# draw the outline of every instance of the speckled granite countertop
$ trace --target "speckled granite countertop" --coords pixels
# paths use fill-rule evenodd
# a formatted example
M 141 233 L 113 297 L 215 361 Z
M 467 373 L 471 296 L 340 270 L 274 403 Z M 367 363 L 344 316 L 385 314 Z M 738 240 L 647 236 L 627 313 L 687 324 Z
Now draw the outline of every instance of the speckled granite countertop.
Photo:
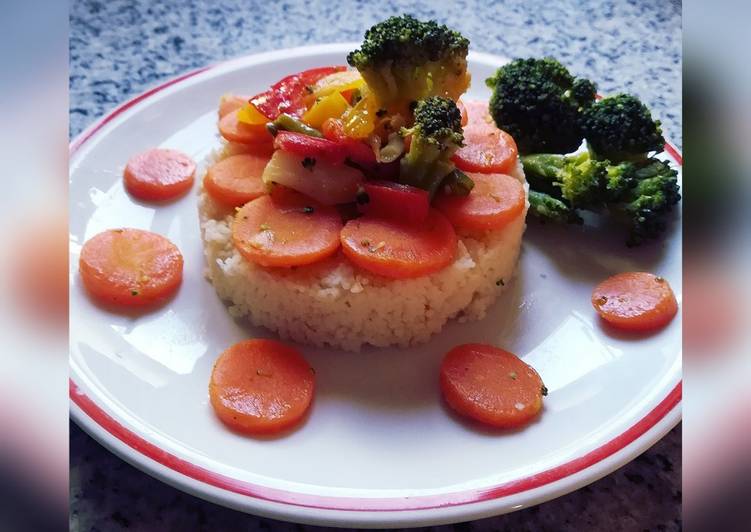
M 626 90 L 638 94 L 663 122 L 666 134 L 681 147 L 681 2 L 642 0 L 614 1 L 470 1 L 411 3 L 387 0 L 380 2 L 323 2 L 311 9 L 315 2 L 288 0 L 254 2 L 237 0 L 190 1 L 80 0 L 71 3 L 70 34 L 70 130 L 72 137 L 111 108 L 159 82 L 200 66 L 239 55 L 307 44 L 359 40 L 365 28 L 388 15 L 405 12 L 450 23 L 471 40 L 473 49 L 510 56 L 554 55 L 576 72 L 597 81 L 603 94 Z M 71 423 L 71 483 L 70 530 L 209 530 L 317 530 L 238 513 L 189 496 L 145 475 L 114 457 Z M 650 450 L 620 470 L 583 489 L 540 506 L 497 518 L 433 528 L 437 530 L 596 531 L 680 530 L 681 435 L 679 426 Z

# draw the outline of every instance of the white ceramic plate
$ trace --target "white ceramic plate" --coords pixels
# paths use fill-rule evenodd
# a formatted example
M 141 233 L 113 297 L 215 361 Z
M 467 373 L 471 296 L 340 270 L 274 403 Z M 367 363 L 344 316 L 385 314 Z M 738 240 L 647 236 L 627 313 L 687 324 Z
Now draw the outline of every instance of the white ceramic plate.
M 169 205 L 155 207 L 132 200 L 123 190 L 121 172 L 130 155 L 153 146 L 177 148 L 199 161 L 220 143 L 215 127 L 218 97 L 226 92 L 257 93 L 285 75 L 316 66 L 342 64 L 353 44 L 336 44 L 280 51 L 241 58 L 182 76 L 129 101 L 89 128 L 72 143 L 70 169 L 71 413 L 76 422 L 115 453 L 141 469 L 185 491 L 239 510 L 292 521 L 345 526 L 402 526 L 435 524 L 484 517 L 540 503 L 596 480 L 643 452 L 678 422 L 681 392 L 681 320 L 679 315 L 665 330 L 645 338 L 630 338 L 603 331 L 589 303 L 592 285 L 611 274 L 628 270 L 648 270 L 666 277 L 681 299 L 681 236 L 678 222 L 664 242 L 629 251 L 615 234 L 591 229 L 530 226 L 525 239 L 519 275 L 483 322 L 449 325 L 427 345 L 407 350 L 368 350 L 359 354 L 300 347 L 317 372 L 317 394 L 312 412 L 304 426 L 285 437 L 259 440 L 240 436 L 225 429 L 212 413 L 206 392 L 213 361 L 228 345 L 251 336 L 271 334 L 233 321 L 202 274 L 204 266 L 194 192 Z M 524 430 L 502 433 L 482 430 L 453 416 L 441 402 L 438 385 L 439 359 L 451 346 L 470 341 L 492 343 L 513 351 L 538 370 L 550 392 L 541 418 Z M 176 298 L 163 308 L 142 316 L 115 314 L 97 307 L 84 293 L 76 270 L 81 243 L 104 229 L 134 226 L 163 234 L 180 247 L 185 259 L 184 281 Z M 475 81 L 469 97 L 489 97 L 483 81 L 504 59 L 472 52 L 469 63 Z

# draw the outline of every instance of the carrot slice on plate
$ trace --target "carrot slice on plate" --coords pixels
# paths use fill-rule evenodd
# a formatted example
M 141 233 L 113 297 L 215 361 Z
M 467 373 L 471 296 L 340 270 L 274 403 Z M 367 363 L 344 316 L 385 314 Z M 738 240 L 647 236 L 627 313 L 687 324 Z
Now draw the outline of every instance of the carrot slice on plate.
M 249 101 L 250 97 L 231 94 L 227 94 L 221 97 L 218 113 L 220 119 L 227 115 L 229 112 L 237 111 L 245 105 Z
M 127 191 L 132 195 L 140 199 L 150 201 L 159 201 L 173 199 L 187 192 L 193 184 L 196 165 L 190 157 L 180 151 L 169 149 L 154 148 L 145 151 L 130 158 L 124 170 L 124 184 Z
M 86 242 L 81 249 L 79 269 L 83 285 L 92 296 L 105 303 L 128 306 L 143 306 L 158 302 L 170 296 L 176 291 L 182 280 L 183 258 L 177 247 L 166 238 L 153 232 L 136 229 L 113 229 L 97 234 Z
M 241 144 L 256 145 L 260 147 L 267 147 L 273 143 L 273 138 L 267 129 L 265 124 L 260 124 L 254 125 L 243 123 L 238 121 L 237 112 L 229 112 L 219 120 L 219 131 L 222 137 L 228 141 Z
M 279 432 L 298 424 L 303 418 L 311 403 L 314 391 L 314 371 L 297 350 L 280 342 L 266 339 L 252 339 L 235 344 L 223 352 L 215 362 L 209 386 L 210 401 L 215 412 L 221 421 L 235 430 L 249 434 L 267 434 Z
M 468 196 L 459 196 L 447 194 L 442 191 L 435 197 L 434 204 L 451 222 L 457 229 L 473 231 L 500 229 L 523 213 L 526 199 L 523 185 L 516 178 L 502 174 L 467 173 L 475 185 Z
M 223 159 L 209 168 L 203 180 L 204 187 L 212 198 L 228 206 L 240 206 L 264 194 L 266 190 L 262 178 L 263 171 L 270 158 L 266 156 L 253 154 L 238 154 Z
M 675 296 L 669 284 L 665 279 L 646 272 L 628 272 L 612 276 L 595 287 L 591 300 L 595 309 L 603 319 L 617 328 L 630 331 L 643 332 L 654 330 L 663 327 L 669 323 L 677 313 L 678 307 Z
M 429 274 L 438 271 L 452 263 L 456 252 L 457 237 L 453 227 L 443 215 L 434 209 L 430 209 L 426 220 L 419 224 L 411 224 L 367 215 L 347 222 L 341 233 L 341 241 L 344 254 L 356 265 L 370 272 L 390 278 L 411 278 Z
M 449 406 L 462 415 L 497 428 L 514 428 L 523 426 L 535 418 L 542 408 L 542 397 L 548 393 L 539 375 L 535 370 L 512 353 L 493 346 L 481 344 L 463 344 L 454 348 L 445 355 L 440 368 L 440 385 L 442 393 Z
M 511 172 L 517 161 L 518 151 L 514 139 L 507 133 L 497 128 L 488 111 L 488 103 L 481 101 L 468 101 L 463 103 L 468 116 L 468 121 L 463 130 L 464 134 L 464 146 L 454 154 L 453 160 L 457 167 L 465 172 L 504 173 Z
M 233 242 L 241 254 L 247 259 L 264 266 L 279 267 L 300 266 L 317 262 L 335 253 L 339 247 L 339 233 L 342 227 L 341 217 L 335 208 L 321 205 L 301 194 L 288 190 L 283 194 L 278 194 L 262 196 L 244 205 L 236 214 L 232 229 Z

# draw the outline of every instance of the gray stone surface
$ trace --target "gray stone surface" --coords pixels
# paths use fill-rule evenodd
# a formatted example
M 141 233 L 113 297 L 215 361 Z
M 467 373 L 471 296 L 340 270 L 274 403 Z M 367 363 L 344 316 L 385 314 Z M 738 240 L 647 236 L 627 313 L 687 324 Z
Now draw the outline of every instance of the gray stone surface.
M 72 2 L 70 14 L 70 131 L 72 136 L 118 104 L 156 84 L 191 69 L 244 54 L 307 44 L 359 40 L 365 28 L 386 16 L 406 12 L 448 23 L 470 38 L 472 49 L 514 57 L 552 55 L 562 60 L 576 73 L 596 80 L 602 93 L 626 91 L 637 93 L 663 122 L 666 134 L 681 147 L 681 3 L 656 0 L 604 1 L 471 1 L 406 3 L 394 1 L 330 2 L 213 0 L 209 1 L 151 1 L 103 0 Z M 318 530 L 241 514 L 186 495 L 140 472 L 115 458 L 71 423 L 71 530 L 207 530 Z M 680 506 L 681 436 L 679 427 L 641 457 L 598 482 L 559 499 L 509 515 L 457 525 L 436 527 L 432 530 L 595 531 L 680 530 Z

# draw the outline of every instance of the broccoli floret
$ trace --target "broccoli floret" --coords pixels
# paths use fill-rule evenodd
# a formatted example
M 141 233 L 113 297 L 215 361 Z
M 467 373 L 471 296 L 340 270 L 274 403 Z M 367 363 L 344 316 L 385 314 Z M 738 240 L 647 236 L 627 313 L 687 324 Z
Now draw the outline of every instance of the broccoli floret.
M 677 182 L 677 173 L 667 162 L 656 159 L 650 159 L 634 170 L 636 184 L 629 192 L 622 209 L 630 219 L 631 225 L 627 245 L 632 246 L 638 245 L 646 239 L 656 238 L 665 230 L 666 224 L 664 218 L 681 199 Z
M 637 168 L 635 164 L 630 162 L 621 162 L 620 164 L 607 166 L 607 172 L 604 190 L 605 196 L 605 201 L 612 203 L 621 201 L 632 187 L 634 186 L 638 179 L 636 174 Z
M 653 119 L 649 110 L 636 96 L 620 94 L 602 99 L 583 111 L 581 122 L 584 135 L 590 148 L 598 158 L 608 159 L 612 162 L 645 159 L 648 152 L 663 152 L 665 141 L 659 121 Z
M 409 15 L 391 17 L 371 27 L 365 34 L 362 46 L 347 55 L 347 62 L 359 71 L 380 105 L 406 111 L 411 103 L 432 95 L 447 97 L 456 100 L 468 88 L 470 79 L 466 58 L 470 42 L 459 33 L 433 21 L 422 22 Z
M 593 103 L 595 98 L 595 86 L 590 80 L 574 78 L 562 64 L 553 58 L 535 59 L 516 59 L 499 69 L 486 83 L 493 90 L 488 109 L 498 127 L 508 132 L 515 140 L 520 153 L 566 153 L 577 150 L 583 139 L 580 121 L 580 111 Z
M 574 101 L 579 102 L 585 102 L 579 107 L 585 108 L 592 104 L 596 98 L 596 85 L 590 80 L 583 78 L 577 78 L 574 82 L 571 91 Z
M 456 169 L 450 158 L 463 143 L 463 134 L 461 124 L 461 113 L 452 99 L 434 96 L 418 102 L 414 113 L 415 121 L 413 127 L 400 129 L 402 136 L 412 136 L 409 150 L 400 162 L 400 182 L 427 190 L 433 195 L 445 177 Z
M 575 210 L 561 200 L 547 193 L 533 190 L 530 190 L 528 195 L 529 203 L 529 213 L 544 222 L 550 221 L 556 223 L 582 223 L 582 220 Z
M 609 183 L 607 162 L 592 159 L 587 152 L 571 156 L 565 156 L 553 154 L 539 154 L 522 156 L 521 159 L 527 178 L 535 189 L 545 191 L 558 191 L 558 195 L 565 200 L 574 208 L 585 208 L 596 209 L 604 205 L 606 198 L 605 192 Z
M 631 225 L 627 245 L 636 246 L 646 239 L 658 237 L 665 229 L 665 216 L 681 198 L 677 181 L 677 173 L 667 162 L 653 158 L 635 162 L 622 162 L 613 166 L 606 160 L 594 160 L 588 152 L 569 156 L 550 154 L 536 154 L 521 157 L 526 176 L 531 186 L 529 194 L 530 213 L 544 220 L 569 223 L 580 221 L 575 209 L 583 209 L 600 212 L 606 207 L 612 212 L 620 215 Z

